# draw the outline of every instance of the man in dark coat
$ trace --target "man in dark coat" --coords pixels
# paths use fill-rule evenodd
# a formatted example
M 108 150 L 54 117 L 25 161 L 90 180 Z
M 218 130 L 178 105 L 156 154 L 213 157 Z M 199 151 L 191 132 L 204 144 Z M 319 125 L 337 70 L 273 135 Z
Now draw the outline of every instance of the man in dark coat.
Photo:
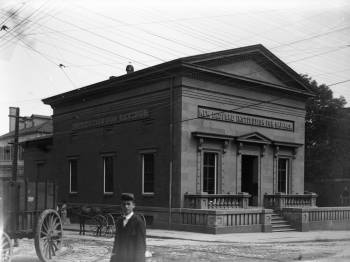
M 130 193 L 123 193 L 121 197 L 121 207 L 123 216 L 117 220 L 116 225 L 116 233 L 112 253 L 111 262 L 145 262 L 146 240 L 146 227 L 144 218 L 140 215 L 134 213 L 133 211 L 135 207 L 134 195 Z

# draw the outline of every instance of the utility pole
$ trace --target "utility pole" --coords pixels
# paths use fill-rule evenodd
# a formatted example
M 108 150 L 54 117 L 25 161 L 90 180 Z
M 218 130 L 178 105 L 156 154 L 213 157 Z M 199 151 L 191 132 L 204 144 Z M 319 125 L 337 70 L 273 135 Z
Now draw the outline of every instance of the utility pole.
M 18 149 L 19 131 L 19 120 L 20 116 L 19 115 L 19 111 L 20 111 L 18 107 L 12 107 L 11 110 L 10 117 L 14 117 L 15 119 L 14 141 L 13 141 L 12 164 L 12 181 L 17 181 L 17 175 L 18 157 Z M 14 116 L 13 114 L 14 112 Z
M 18 200 L 18 190 L 19 188 L 16 182 L 17 182 L 17 178 L 18 156 L 18 151 L 19 129 L 19 118 L 20 120 L 19 112 L 19 108 L 17 107 L 11 107 L 10 109 L 10 113 L 9 117 L 14 118 L 15 118 L 14 135 L 14 140 L 12 144 L 13 151 L 12 154 L 12 180 L 10 184 L 10 203 L 11 209 L 10 211 L 15 213 L 16 215 L 19 210 Z M 13 232 L 16 230 L 16 224 L 18 223 L 18 219 L 15 219 L 10 222 L 10 227 Z M 15 236 L 14 241 L 14 247 L 18 246 L 18 240 Z M 10 123 L 11 125 L 11 120 Z

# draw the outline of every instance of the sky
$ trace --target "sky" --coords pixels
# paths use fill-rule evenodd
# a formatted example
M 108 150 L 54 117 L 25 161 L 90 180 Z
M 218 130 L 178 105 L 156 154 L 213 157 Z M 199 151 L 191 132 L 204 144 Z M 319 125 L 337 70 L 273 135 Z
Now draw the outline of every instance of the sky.
M 52 115 L 52 109 L 40 100 L 45 98 L 107 79 L 111 76 L 125 75 L 125 67 L 130 63 L 138 70 L 178 58 L 193 55 L 257 44 L 262 44 L 299 74 L 307 74 L 320 84 L 327 84 L 333 91 L 335 97 L 343 96 L 350 103 L 350 2 L 345 0 L 302 0 L 243 0 L 217 0 L 213 1 L 201 0 L 192 1 L 178 0 L 119 1 L 115 0 L 0 0 L 0 43 L 0 134 L 7 133 L 9 128 L 8 112 L 10 106 L 19 107 L 21 116 L 29 116 L 33 114 Z

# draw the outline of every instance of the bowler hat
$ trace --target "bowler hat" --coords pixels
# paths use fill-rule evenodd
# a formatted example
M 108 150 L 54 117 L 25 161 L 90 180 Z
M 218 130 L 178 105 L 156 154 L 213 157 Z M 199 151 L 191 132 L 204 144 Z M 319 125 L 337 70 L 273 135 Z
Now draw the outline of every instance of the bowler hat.
M 134 195 L 135 194 L 129 193 L 122 193 L 121 198 L 122 201 L 133 201 L 135 200 Z

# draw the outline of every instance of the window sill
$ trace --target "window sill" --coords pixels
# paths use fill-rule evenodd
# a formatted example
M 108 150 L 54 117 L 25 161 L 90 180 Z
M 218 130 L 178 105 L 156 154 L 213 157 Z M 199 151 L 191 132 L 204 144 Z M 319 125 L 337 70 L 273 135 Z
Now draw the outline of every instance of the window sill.
M 143 193 L 142 196 L 145 197 L 152 197 L 156 194 L 152 193 Z
M 77 196 L 78 194 L 78 192 L 69 192 L 69 195 L 72 196 Z
M 114 196 L 114 192 L 105 192 L 104 195 L 104 197 L 110 197 Z

